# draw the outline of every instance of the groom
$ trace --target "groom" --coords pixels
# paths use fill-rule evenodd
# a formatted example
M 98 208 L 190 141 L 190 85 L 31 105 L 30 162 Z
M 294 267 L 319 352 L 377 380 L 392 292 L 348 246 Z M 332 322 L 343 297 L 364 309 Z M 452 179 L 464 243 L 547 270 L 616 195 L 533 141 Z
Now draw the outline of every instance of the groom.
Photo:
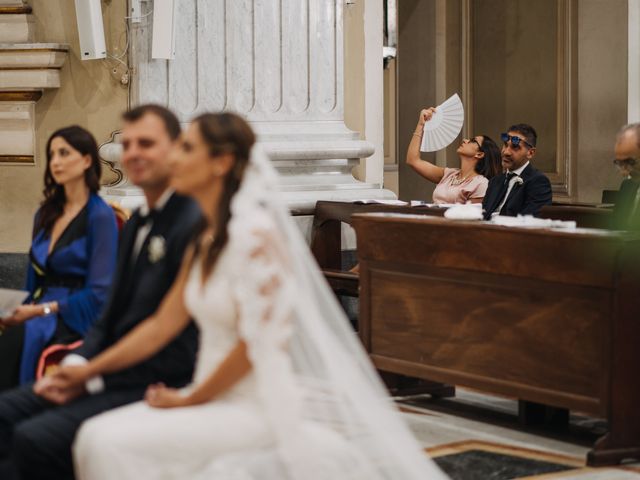
M 82 346 L 64 360 L 65 365 L 83 363 L 115 343 L 143 320 L 152 315 L 171 286 L 179 270 L 183 254 L 201 214 L 195 203 L 172 192 L 169 188 L 170 171 L 169 156 L 180 133 L 180 125 L 173 113 L 161 106 L 145 105 L 124 114 L 123 145 L 124 150 L 122 162 L 129 179 L 143 190 L 148 204 L 133 215 L 122 230 L 116 274 L 108 303 L 100 319 L 88 334 Z M 76 432 L 83 421 L 102 412 L 142 399 L 147 385 L 161 382 L 176 388 L 190 382 L 195 361 L 197 333 L 193 323 L 170 344 L 149 360 L 118 373 L 91 379 L 83 387 L 60 391 L 46 388 L 46 379 L 34 388 L 42 395 L 37 395 L 31 386 L 19 387 L 0 396 L 0 479 L 73 479 L 71 448 Z

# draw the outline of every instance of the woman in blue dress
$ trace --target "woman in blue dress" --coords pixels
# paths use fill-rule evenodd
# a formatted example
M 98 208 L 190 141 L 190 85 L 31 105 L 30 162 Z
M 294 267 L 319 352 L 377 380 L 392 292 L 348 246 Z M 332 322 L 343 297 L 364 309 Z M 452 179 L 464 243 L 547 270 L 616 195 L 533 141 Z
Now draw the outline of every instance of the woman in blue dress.
M 54 132 L 47 142 L 44 199 L 35 217 L 26 288 L 31 293 L 25 304 L 17 308 L 10 317 L 0 320 L 4 326 L 24 325 L 24 338 L 19 370 L 19 384 L 25 384 L 34 379 L 39 357 L 47 346 L 53 344 L 69 344 L 82 339 L 99 315 L 105 302 L 115 268 L 118 234 L 114 212 L 98 195 L 101 168 L 95 139 L 89 132 L 78 126 L 71 126 Z

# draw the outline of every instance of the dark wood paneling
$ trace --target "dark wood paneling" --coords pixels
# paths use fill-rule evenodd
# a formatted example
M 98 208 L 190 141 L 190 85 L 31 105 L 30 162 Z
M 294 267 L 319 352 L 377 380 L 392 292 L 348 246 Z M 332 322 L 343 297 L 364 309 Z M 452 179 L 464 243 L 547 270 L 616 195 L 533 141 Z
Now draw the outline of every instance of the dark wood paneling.
M 34 156 L 26 155 L 0 155 L 0 163 L 11 163 L 30 164 L 35 164 Z
M 13 5 L 11 6 L 0 6 L 0 15 L 5 14 L 32 14 L 32 7 L 27 5 Z
M 40 99 L 42 95 L 42 91 L 11 91 L 1 92 L 0 90 L 0 101 L 17 101 L 21 102 L 28 101 L 36 102 Z
M 378 270 L 374 263 L 370 270 L 372 291 L 384 291 L 385 295 L 372 297 L 371 329 L 377 333 L 371 342 L 371 353 L 384 357 L 428 364 L 438 368 L 461 371 L 473 375 L 473 382 L 460 382 L 468 386 L 479 388 L 490 386 L 494 379 L 594 399 L 600 397 L 602 375 L 592 375 L 602 369 L 603 355 L 599 340 L 605 332 L 610 295 L 608 291 L 594 288 L 578 288 L 550 282 L 531 282 L 488 275 L 449 273 L 445 270 L 426 270 L 424 275 Z M 605 414 L 601 408 L 594 410 L 592 405 L 591 413 Z M 555 404 L 560 402 L 547 397 L 548 403 Z

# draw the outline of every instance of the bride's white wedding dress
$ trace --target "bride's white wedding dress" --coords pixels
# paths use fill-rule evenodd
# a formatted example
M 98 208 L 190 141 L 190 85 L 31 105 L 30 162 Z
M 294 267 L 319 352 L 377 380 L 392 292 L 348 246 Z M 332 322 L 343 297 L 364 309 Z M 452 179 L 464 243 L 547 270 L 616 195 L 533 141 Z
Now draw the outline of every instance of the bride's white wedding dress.
M 185 289 L 185 304 L 200 328 L 200 347 L 193 384 L 200 384 L 216 369 L 239 340 L 244 340 L 253 370 L 229 390 L 204 405 L 183 408 L 155 409 L 141 402 L 107 412 L 87 421 L 79 430 L 74 447 L 74 462 L 79 480 L 127 479 L 272 480 L 440 480 L 446 477 L 427 457 L 400 418 L 330 289 L 321 275 L 301 235 L 277 193 L 277 180 L 269 159 L 255 148 L 240 190 L 233 199 L 228 242 L 208 279 L 202 284 L 201 266 L 196 259 Z
M 220 397 L 206 404 L 187 408 L 157 409 L 140 402 L 110 411 L 86 423 L 78 434 L 75 451 L 77 474 L 80 479 L 190 479 L 203 470 L 212 460 L 227 453 L 245 449 L 256 449 L 275 444 L 274 435 L 258 401 L 255 374 L 251 371 L 247 376 Z M 185 289 L 185 302 L 200 331 L 200 343 L 193 384 L 202 383 L 217 367 L 239 340 L 237 300 L 229 284 L 234 268 L 230 261 L 231 256 L 223 252 L 212 274 L 203 286 L 200 263 L 196 261 Z

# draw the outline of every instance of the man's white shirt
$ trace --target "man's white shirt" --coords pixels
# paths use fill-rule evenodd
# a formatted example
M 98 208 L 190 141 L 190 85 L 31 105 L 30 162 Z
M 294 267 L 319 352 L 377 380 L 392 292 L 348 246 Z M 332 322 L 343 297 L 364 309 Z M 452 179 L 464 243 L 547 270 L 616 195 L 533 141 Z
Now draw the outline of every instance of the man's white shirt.
M 512 172 L 507 170 L 506 174 L 511 173 L 516 174 L 510 179 L 507 191 L 502 201 L 493 213 L 491 217 L 499 215 L 501 210 L 506 202 L 516 182 L 516 179 L 520 177 L 521 174 L 527 167 L 530 163 L 528 160 L 525 164 Z

